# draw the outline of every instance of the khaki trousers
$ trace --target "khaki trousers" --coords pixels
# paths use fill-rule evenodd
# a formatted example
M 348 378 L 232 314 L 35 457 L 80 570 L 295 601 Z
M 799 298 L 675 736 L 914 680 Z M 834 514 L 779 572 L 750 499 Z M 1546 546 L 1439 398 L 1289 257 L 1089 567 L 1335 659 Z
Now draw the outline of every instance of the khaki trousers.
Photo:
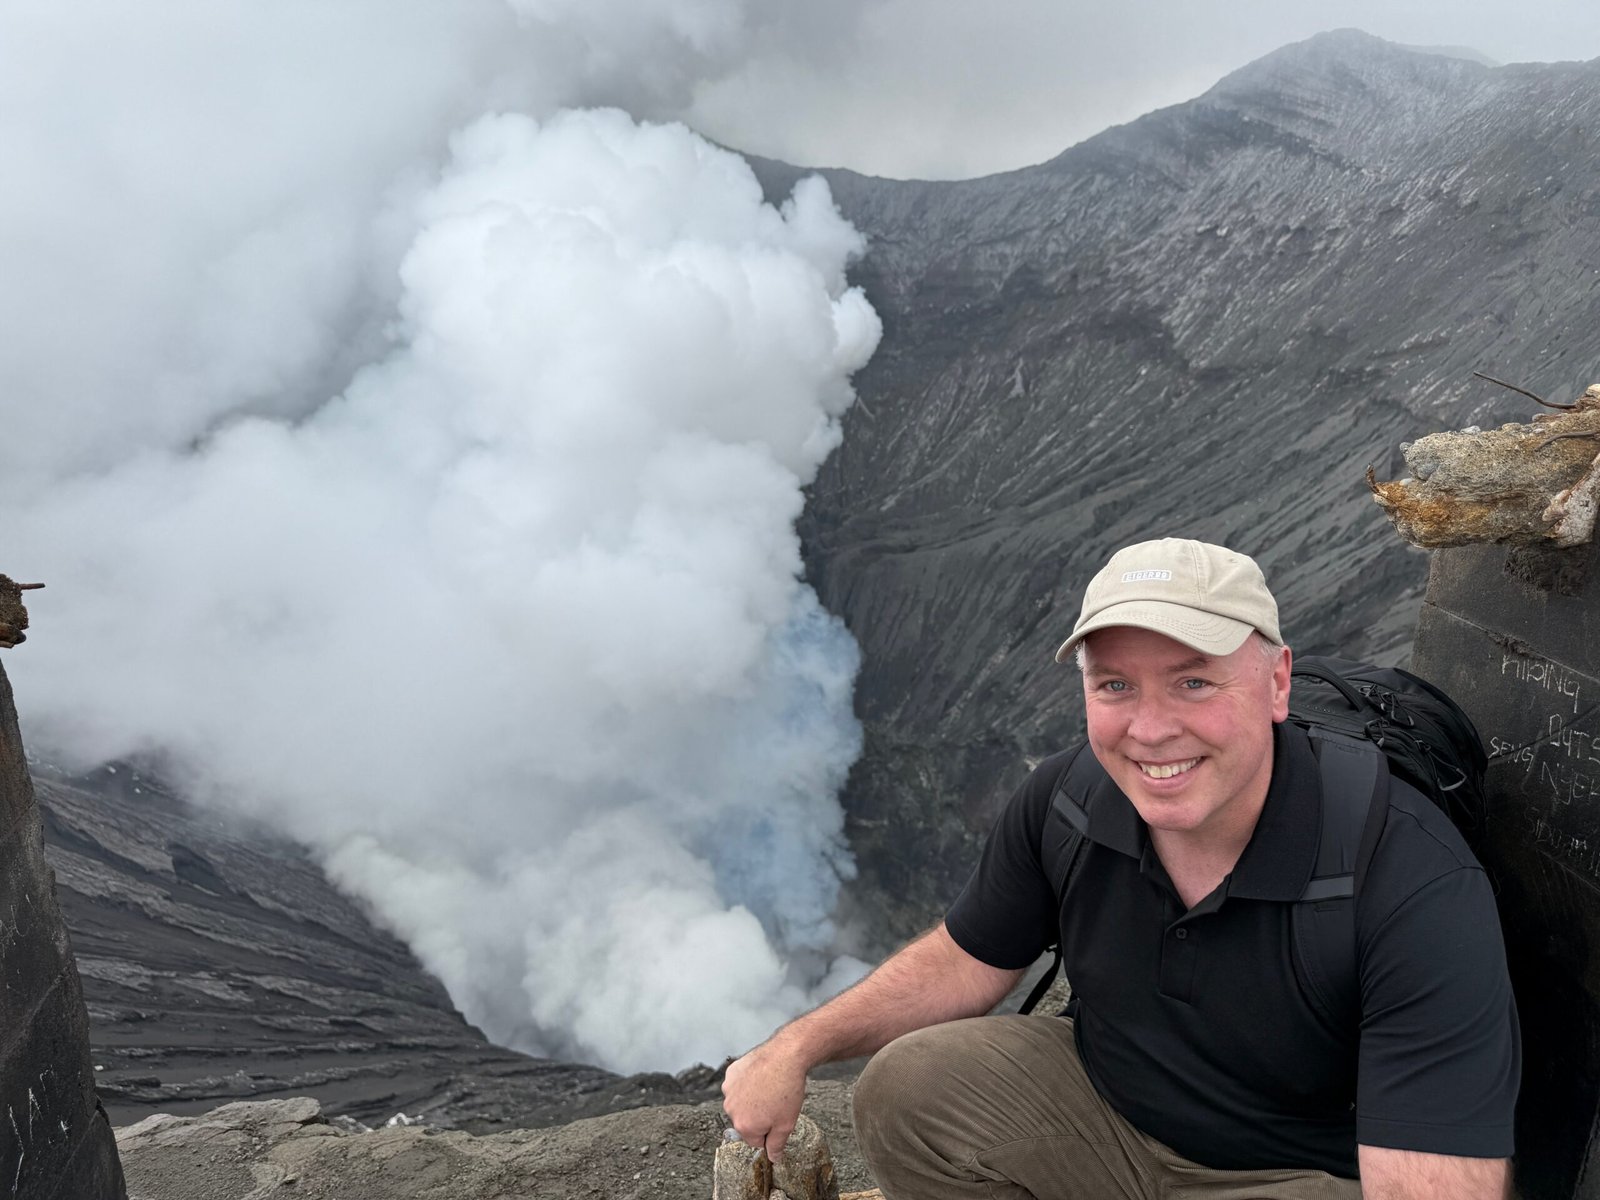
M 887 1200 L 1001 1200 L 1360 1200 L 1360 1182 L 1309 1170 L 1219 1171 L 1186 1160 L 1118 1115 L 1095 1091 L 1076 1053 L 1071 1022 L 1063 1018 L 1013 1015 L 975 1018 L 929 1027 L 898 1039 L 876 1054 L 857 1082 L 854 1100 L 855 1127 L 863 1154 Z

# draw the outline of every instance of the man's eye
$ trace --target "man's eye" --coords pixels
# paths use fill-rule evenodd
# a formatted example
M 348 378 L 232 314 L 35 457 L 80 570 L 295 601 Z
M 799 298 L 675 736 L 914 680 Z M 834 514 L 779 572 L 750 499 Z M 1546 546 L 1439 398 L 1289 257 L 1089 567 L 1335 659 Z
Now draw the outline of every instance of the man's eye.
M 1189 678 L 1182 681 L 1181 686 L 1184 690 L 1197 691 L 1210 686 L 1208 681 L 1196 678 Z
M 1116 693 L 1121 693 L 1127 690 L 1128 686 L 1125 681 L 1117 680 L 1109 680 L 1102 684 L 1102 689 L 1109 692 Z

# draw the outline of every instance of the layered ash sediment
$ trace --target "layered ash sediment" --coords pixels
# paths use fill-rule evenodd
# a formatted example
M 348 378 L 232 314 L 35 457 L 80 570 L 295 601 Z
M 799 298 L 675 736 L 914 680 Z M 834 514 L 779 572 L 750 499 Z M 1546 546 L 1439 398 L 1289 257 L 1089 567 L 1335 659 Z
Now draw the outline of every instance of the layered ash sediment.
M 854 273 L 885 322 L 883 346 L 857 381 L 864 404 L 847 414 L 844 441 L 813 486 L 803 524 L 807 570 L 825 605 L 843 616 L 864 652 L 856 702 L 868 739 L 844 797 L 863 878 L 852 898 L 866 927 L 901 937 L 935 917 L 959 889 L 995 809 L 1037 759 L 1076 740 L 1082 716 L 1076 673 L 1051 661 L 1089 576 L 1117 546 L 1166 533 L 1226 542 L 1258 557 L 1280 599 L 1285 634 L 1299 650 L 1399 662 L 1407 655 L 1427 560 L 1393 535 L 1362 479 L 1369 463 L 1386 479 L 1400 472 L 1398 444 L 1438 429 L 1525 419 L 1526 401 L 1471 377 L 1476 368 L 1563 396 L 1581 392 L 1600 367 L 1600 270 L 1593 243 L 1600 212 L 1600 63 L 1500 67 L 1410 51 L 1349 30 L 1288 47 L 1230 76 L 1202 97 L 1107 132 L 1038 167 L 962 183 L 895 182 L 825 171 L 843 213 L 870 237 L 870 252 Z M 767 162 L 762 181 L 777 195 L 797 172 Z
M 116 1125 L 157 1113 L 197 1114 L 228 1101 L 314 1095 L 328 1111 L 378 1125 L 401 1112 L 430 1124 L 476 1131 L 549 1125 L 645 1105 L 698 1102 L 716 1093 L 711 1071 L 622 1077 L 595 1067 L 537 1059 L 492 1045 L 456 1011 L 444 989 L 396 939 L 376 929 L 358 905 L 336 891 L 302 849 L 258 828 L 230 824 L 181 802 L 156 777 L 121 764 L 76 778 L 38 760 L 29 764 L 44 823 L 46 850 L 72 937 L 87 1006 L 99 1094 Z M 511 914 L 485 912 L 484 920 L 514 919 Z

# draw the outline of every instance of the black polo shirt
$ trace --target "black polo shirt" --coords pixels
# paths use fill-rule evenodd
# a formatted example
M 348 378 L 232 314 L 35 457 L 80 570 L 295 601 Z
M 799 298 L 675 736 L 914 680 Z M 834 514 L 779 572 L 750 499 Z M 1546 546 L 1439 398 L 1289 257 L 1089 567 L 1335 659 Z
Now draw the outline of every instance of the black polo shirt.
M 1355 906 L 1361 1020 L 1333 1028 L 1302 994 L 1290 915 L 1312 872 L 1320 829 L 1320 778 L 1304 731 L 1286 722 L 1275 727 L 1273 773 L 1263 813 L 1234 870 L 1211 895 L 1186 912 L 1133 806 L 1113 788 L 1090 811 L 1087 846 L 1064 898 L 1054 896 L 1040 852 L 1051 793 L 1072 752 L 1042 762 L 1002 811 L 976 870 L 945 919 L 951 936 L 969 954 L 997 968 L 1025 968 L 1059 935 L 1074 999 L 1078 1048 L 1090 1077 L 1106 1100 L 1137 1127 L 1193 1161 L 1218 1169 L 1314 1168 L 1354 1178 L 1357 1143 L 1453 1155 L 1508 1157 L 1521 1059 L 1518 1030 L 1492 890 L 1458 832 L 1430 800 L 1394 779 L 1387 823 Z

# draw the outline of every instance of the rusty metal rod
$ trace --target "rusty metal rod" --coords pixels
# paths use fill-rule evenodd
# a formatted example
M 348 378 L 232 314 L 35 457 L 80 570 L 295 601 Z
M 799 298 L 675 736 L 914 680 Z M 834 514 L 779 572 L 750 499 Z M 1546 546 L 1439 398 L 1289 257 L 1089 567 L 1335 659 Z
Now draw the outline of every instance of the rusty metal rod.
M 1524 388 L 1477 371 L 1473 371 L 1474 376 L 1506 388 L 1533 400 L 1545 407 L 1561 410 L 1571 410 L 1578 407 L 1574 404 L 1567 404 L 1551 402 Z

